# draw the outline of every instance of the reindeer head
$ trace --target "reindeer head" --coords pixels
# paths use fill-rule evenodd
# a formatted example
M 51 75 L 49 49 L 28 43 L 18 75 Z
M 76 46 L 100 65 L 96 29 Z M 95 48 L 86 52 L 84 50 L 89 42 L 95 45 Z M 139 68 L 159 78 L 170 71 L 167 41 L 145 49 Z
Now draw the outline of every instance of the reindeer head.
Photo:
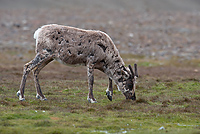
M 123 76 L 123 89 L 122 91 L 126 98 L 127 99 L 129 99 L 136 100 L 135 91 L 136 78 L 138 77 L 137 66 L 137 64 L 134 64 L 135 73 L 134 73 L 132 68 L 130 64 L 128 67 L 130 71 L 130 73 L 129 71 L 127 75 L 127 72 L 122 72 Z

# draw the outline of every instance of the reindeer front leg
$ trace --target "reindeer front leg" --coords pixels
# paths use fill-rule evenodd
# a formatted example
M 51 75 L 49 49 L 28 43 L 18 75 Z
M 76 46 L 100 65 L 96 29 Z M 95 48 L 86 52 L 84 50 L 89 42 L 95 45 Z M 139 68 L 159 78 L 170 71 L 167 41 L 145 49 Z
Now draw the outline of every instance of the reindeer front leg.
M 112 79 L 110 78 L 109 77 L 108 89 L 107 87 L 106 94 L 107 96 L 110 101 L 112 101 L 113 91 L 112 83 Z
M 92 56 L 88 58 L 87 69 L 88 79 L 88 83 L 89 91 L 87 101 L 88 99 L 89 103 L 97 103 L 97 102 L 93 95 L 93 90 L 94 76 L 94 67 L 93 58 L 95 57 Z

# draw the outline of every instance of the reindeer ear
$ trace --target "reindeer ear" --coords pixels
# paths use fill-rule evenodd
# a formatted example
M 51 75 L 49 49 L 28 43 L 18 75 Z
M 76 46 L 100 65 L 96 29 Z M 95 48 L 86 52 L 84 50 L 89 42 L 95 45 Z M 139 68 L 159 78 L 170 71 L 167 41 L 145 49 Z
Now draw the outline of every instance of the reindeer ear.
M 134 78 L 134 73 L 132 69 L 131 65 L 128 66 L 131 72 L 132 78 Z
M 134 64 L 135 74 L 136 77 L 138 77 L 137 66 L 137 64 Z

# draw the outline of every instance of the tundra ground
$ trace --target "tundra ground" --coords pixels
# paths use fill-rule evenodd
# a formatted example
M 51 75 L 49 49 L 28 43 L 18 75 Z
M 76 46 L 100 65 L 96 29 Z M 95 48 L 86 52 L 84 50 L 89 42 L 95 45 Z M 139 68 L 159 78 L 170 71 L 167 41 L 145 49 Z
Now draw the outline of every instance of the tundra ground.
M 105 91 L 107 87 L 108 80 L 106 75 L 96 70 L 95 72 L 94 95 L 99 103 L 91 104 L 87 102 L 88 87 L 87 82 L 86 67 L 81 66 L 73 67 L 66 66 L 56 62 L 50 63 L 40 74 L 40 82 L 42 89 L 48 100 L 43 102 L 35 98 L 36 93 L 33 80 L 32 73 L 30 73 L 27 82 L 25 92 L 26 101 L 21 102 L 16 95 L 20 84 L 24 61 L 15 57 L 19 52 L 7 50 L 1 53 L 0 66 L 0 94 L 0 133 L 50 133 L 54 134 L 63 133 L 182 133 L 200 133 L 200 107 L 200 92 L 199 63 L 195 61 L 187 63 L 189 65 L 177 65 L 177 62 L 171 61 L 170 64 L 162 61 L 162 65 L 159 65 L 160 61 L 150 60 L 135 57 L 133 61 L 133 55 L 121 55 L 127 64 L 138 61 L 138 69 L 140 77 L 138 79 L 136 95 L 137 99 L 136 101 L 125 100 L 125 98 L 115 87 L 114 92 L 113 101 L 111 102 L 106 98 Z M 27 52 L 25 57 L 34 57 L 34 52 Z
M 108 0 L 104 1 L 94 0 L 50 0 L 46 1 L 36 0 L 1 0 L 0 5 L 0 115 L 0 133 L 10 134 L 33 133 L 61 134 L 70 133 L 139 133 L 156 133 L 196 134 L 200 133 L 200 43 L 200 17 L 199 2 L 196 0 L 165 0 L 165 2 L 157 0 Z M 80 66 L 75 67 L 71 66 L 65 66 L 57 62 L 52 62 L 43 69 L 39 75 L 41 88 L 48 101 L 40 101 L 35 98 L 36 94 L 32 73 L 29 74 L 26 85 L 25 92 L 26 101 L 20 102 L 16 94 L 19 88 L 23 71 L 23 65 L 33 59 L 34 55 L 35 43 L 33 36 L 34 31 L 40 26 L 53 23 L 72 26 L 85 29 L 91 29 L 104 31 L 110 36 L 117 47 L 126 65 L 137 63 L 139 75 L 136 93 L 136 101 L 125 100 L 125 98 L 114 85 L 114 94 L 112 103 L 107 98 L 105 92 L 107 88 L 108 80 L 107 76 L 99 71 L 95 70 L 94 95 L 98 103 L 92 104 L 87 102 L 88 87 L 86 67 Z

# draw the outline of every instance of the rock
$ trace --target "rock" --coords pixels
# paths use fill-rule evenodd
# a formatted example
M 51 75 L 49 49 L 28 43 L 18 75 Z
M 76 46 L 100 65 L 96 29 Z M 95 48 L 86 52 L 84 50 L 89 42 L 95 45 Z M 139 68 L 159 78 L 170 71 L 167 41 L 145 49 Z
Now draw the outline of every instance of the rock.
M 165 130 L 165 128 L 163 126 L 158 129 L 159 130 Z

